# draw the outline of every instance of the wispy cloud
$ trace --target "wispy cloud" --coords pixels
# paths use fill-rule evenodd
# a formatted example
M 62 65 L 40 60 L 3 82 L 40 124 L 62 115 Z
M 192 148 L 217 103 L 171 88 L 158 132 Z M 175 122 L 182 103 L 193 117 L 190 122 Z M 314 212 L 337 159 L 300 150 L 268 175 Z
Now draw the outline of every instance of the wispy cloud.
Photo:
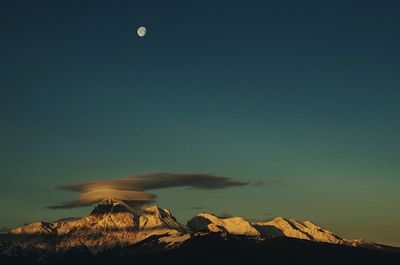
M 241 181 L 233 180 L 228 177 L 197 173 L 168 173 L 162 172 L 138 176 L 134 176 L 116 179 L 101 180 L 78 183 L 60 187 L 61 189 L 79 193 L 77 197 L 74 201 L 63 203 L 49 207 L 54 209 L 65 208 L 70 208 L 88 206 L 98 202 L 105 198 L 112 198 L 122 200 L 132 204 L 141 204 L 155 201 L 155 195 L 147 191 L 166 188 L 179 187 L 188 187 L 207 190 L 220 189 L 237 186 L 244 186 L 250 183 L 247 181 Z

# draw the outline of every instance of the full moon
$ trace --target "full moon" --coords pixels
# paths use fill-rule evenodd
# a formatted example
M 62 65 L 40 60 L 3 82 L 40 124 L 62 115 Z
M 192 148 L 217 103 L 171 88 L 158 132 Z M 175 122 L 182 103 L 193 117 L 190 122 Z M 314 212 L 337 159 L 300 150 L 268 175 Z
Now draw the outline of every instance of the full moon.
M 147 31 L 148 30 L 144 27 L 142 26 L 137 29 L 137 33 L 139 37 L 144 37 L 146 35 Z

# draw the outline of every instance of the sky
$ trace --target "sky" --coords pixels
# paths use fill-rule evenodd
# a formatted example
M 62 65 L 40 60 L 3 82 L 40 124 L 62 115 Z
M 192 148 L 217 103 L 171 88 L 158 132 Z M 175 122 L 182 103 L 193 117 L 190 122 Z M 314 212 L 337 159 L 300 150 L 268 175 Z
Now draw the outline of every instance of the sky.
M 158 206 L 169 208 L 182 223 L 201 211 L 260 220 L 279 216 L 312 221 L 346 238 L 361 238 L 400 247 L 400 121 L 400 5 L 399 1 L 309 1 L 284 0 L 248 1 L 152 1 L 16 1 L 0 2 L 0 227 L 11 227 L 39 220 L 51 221 L 68 216 L 82 216 L 90 213 L 91 207 L 55 210 L 46 207 L 74 199 L 72 192 L 54 188 L 80 182 L 119 178 L 162 172 L 192 172 L 222 176 L 250 184 L 215 190 L 182 187 L 154 190 Z M 147 28 L 147 35 L 141 39 L 135 32 L 140 25 Z

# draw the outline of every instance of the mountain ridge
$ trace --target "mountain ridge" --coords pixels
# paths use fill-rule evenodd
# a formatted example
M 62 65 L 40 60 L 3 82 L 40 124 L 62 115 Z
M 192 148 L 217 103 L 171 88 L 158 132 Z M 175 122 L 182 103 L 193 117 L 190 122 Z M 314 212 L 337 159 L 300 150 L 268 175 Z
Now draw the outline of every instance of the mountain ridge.
M 150 245 L 156 249 L 171 249 L 178 248 L 182 245 L 205 236 L 212 234 L 227 240 L 237 237 L 257 242 L 279 238 L 292 238 L 305 241 L 379 250 L 395 251 L 400 253 L 399 249 L 361 240 L 349 240 L 341 238 L 330 231 L 308 221 L 300 221 L 278 217 L 268 221 L 250 222 L 241 217 L 231 217 L 223 218 L 207 213 L 200 213 L 193 217 L 186 225 L 180 224 L 168 209 L 163 209 L 155 205 L 149 205 L 138 208 L 133 208 L 122 201 L 111 199 L 103 199 L 87 217 L 62 219 L 54 222 L 37 222 L 13 229 L 6 234 L 0 235 L 0 256 L 15 256 L 31 254 L 45 259 L 49 257 L 63 255 L 68 252 L 79 249 L 87 249 L 92 255 L 98 255 L 103 252 L 124 248 L 140 244 Z

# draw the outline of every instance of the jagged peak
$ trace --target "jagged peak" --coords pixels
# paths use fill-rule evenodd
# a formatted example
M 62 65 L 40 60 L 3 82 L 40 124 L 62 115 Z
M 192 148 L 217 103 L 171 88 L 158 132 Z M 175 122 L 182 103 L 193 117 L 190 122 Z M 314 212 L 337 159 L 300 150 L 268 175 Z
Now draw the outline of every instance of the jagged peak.
M 162 228 L 173 229 L 180 231 L 186 230 L 184 226 L 180 225 L 168 209 L 163 209 L 154 204 L 152 205 L 143 205 L 139 207 L 132 208 L 126 203 L 122 201 L 110 198 L 106 198 L 100 202 L 93 210 L 89 216 L 102 220 L 98 222 L 103 226 L 109 226 L 112 224 L 121 227 L 121 226 L 128 227 L 132 226 L 139 230 L 158 229 Z
M 106 198 L 99 202 L 99 203 L 92 211 L 90 215 L 102 215 L 112 213 L 123 213 L 121 212 L 132 213 L 133 209 L 122 201 L 110 198 Z
M 128 204 L 123 201 L 111 198 L 105 198 L 97 204 L 92 213 L 95 212 L 96 209 L 109 210 L 108 212 L 120 212 L 120 210 L 126 211 L 140 215 L 140 214 L 161 215 L 172 215 L 170 210 L 161 208 L 155 204 L 149 205 L 144 205 L 140 207 L 132 207 Z
M 99 205 L 110 205 L 119 204 L 123 204 L 123 201 L 114 199 L 112 198 L 105 198 L 99 202 Z
M 162 218 L 168 217 L 173 219 L 176 221 L 175 217 L 174 217 L 169 209 L 159 207 L 156 205 L 148 205 L 150 206 L 146 206 L 142 207 L 139 211 L 139 214 L 152 215 Z

